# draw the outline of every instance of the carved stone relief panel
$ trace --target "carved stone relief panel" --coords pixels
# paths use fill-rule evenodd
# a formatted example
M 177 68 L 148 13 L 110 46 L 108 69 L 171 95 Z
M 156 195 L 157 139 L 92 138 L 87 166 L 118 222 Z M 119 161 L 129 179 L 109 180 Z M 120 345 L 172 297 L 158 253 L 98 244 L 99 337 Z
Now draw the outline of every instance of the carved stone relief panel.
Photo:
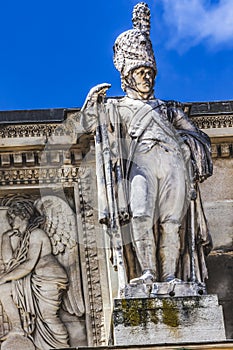
M 98 226 L 95 213 L 95 176 L 93 170 L 93 155 L 90 151 L 90 136 L 82 133 L 77 123 L 78 113 L 69 113 L 67 121 L 61 124 L 3 125 L 0 131 L 2 146 L 0 154 L 0 203 L 3 223 L 0 238 L 0 242 L 8 240 L 8 246 L 11 246 L 11 240 L 17 241 L 8 256 L 4 256 L 6 249 L 4 244 L 2 263 L 1 280 L 3 285 L 16 285 L 10 301 L 15 311 L 9 311 L 1 298 L 11 293 L 0 293 L 0 349 L 14 350 L 17 343 L 17 349 L 44 349 L 107 344 L 110 331 L 111 306 L 110 301 L 105 251 L 102 243 L 103 235 Z M 19 252 L 22 245 L 20 235 L 12 227 L 8 218 L 8 196 L 12 197 L 12 203 L 20 206 L 21 200 L 25 205 L 21 211 L 26 213 L 29 205 L 28 228 L 25 221 L 22 235 L 27 242 L 24 258 L 20 263 L 9 272 L 6 268 Z M 29 277 L 23 276 L 22 272 L 32 249 L 37 260 L 27 269 Z M 43 263 L 40 244 L 51 248 L 45 256 L 54 263 Z M 38 264 L 44 265 L 39 271 L 43 279 L 51 278 L 50 282 L 35 281 L 38 276 Z M 36 228 L 30 226 L 34 216 L 42 217 Z M 31 245 L 33 235 L 37 237 L 35 246 Z M 20 276 L 11 276 L 18 270 L 22 271 Z M 22 302 L 19 296 L 25 301 L 27 307 L 21 308 Z M 6 283 L 3 277 L 9 273 L 11 275 Z M 46 295 L 50 300 L 46 300 L 45 296 L 40 297 L 42 290 Z M 38 315 L 45 321 L 42 328 Z M 50 284 L 54 286 L 55 291 L 50 288 Z M 14 316 L 17 318 L 15 327 Z M 27 279 L 26 286 L 23 279 Z M 59 334 L 57 340 L 55 333 Z
M 87 345 L 85 302 L 83 292 L 82 266 L 80 264 L 81 258 L 80 254 L 79 233 L 77 216 L 79 208 L 75 202 L 74 191 L 71 187 L 65 189 L 62 195 L 47 188 L 27 191 L 25 190 L 2 196 L 0 204 L 1 227 L 0 242 L 0 267 L 1 271 L 0 284 L 0 330 L 2 349 L 13 349 L 12 341 L 17 340 L 17 349 L 37 349 L 44 350 L 48 349 L 82 345 Z

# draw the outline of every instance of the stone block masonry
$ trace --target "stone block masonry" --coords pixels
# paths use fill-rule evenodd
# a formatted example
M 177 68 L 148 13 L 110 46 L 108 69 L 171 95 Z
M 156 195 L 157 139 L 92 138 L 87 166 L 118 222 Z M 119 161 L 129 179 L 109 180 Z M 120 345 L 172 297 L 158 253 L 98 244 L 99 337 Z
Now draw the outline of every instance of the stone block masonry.
M 178 297 L 170 298 L 166 297 L 162 298 L 136 299 L 129 299 L 115 300 L 113 316 L 114 334 L 114 345 L 166 344 L 191 342 L 193 343 L 213 341 L 225 341 L 225 334 L 222 308 L 218 303 L 218 299 L 216 295 L 205 295 L 207 296 Z

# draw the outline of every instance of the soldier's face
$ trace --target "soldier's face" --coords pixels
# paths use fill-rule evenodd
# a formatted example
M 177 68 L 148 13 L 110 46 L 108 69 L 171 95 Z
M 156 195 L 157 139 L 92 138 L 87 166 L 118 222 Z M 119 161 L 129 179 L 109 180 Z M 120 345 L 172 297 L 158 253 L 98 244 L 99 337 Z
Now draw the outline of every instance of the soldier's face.
M 134 87 L 138 92 L 143 93 L 149 93 L 153 88 L 154 84 L 155 74 L 153 69 L 148 67 L 140 67 L 133 70 L 132 75 L 133 80 L 135 85 Z

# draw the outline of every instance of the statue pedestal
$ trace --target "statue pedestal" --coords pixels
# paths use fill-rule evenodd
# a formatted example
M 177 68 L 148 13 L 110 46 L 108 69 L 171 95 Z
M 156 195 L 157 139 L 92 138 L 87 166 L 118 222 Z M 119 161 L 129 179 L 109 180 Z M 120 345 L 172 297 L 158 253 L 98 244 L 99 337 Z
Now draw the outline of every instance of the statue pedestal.
M 113 321 L 114 331 L 114 345 L 130 345 L 176 343 L 194 342 L 222 341 L 226 339 L 223 317 L 222 308 L 218 303 L 218 299 L 216 295 L 205 295 L 203 296 L 169 297 L 116 299 L 114 302 Z
M 192 296 L 198 296 L 207 294 L 205 284 L 198 283 L 192 282 L 185 282 L 175 279 L 170 282 L 157 282 L 150 284 L 134 284 L 132 283 L 125 286 L 124 290 L 121 291 L 121 297 L 126 299 L 133 298 L 147 298 L 164 297 L 177 296 L 175 297 Z

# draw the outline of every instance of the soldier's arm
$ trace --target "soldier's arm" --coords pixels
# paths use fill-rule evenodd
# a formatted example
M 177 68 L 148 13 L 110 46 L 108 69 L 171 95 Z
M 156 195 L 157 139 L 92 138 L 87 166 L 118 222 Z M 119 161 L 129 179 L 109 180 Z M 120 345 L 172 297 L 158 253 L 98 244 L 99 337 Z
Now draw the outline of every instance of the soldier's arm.
M 173 103 L 173 105 L 169 106 L 168 104 L 168 115 L 171 122 L 177 130 L 187 130 L 195 132 L 197 132 L 199 131 L 192 121 L 191 121 L 181 108 L 181 104 L 177 103 Z
M 86 132 L 94 132 L 98 124 L 98 105 L 104 102 L 104 97 L 105 99 L 106 92 L 110 87 L 112 85 L 105 83 L 96 86 L 91 89 L 88 94 L 81 110 L 81 117 L 80 121 L 82 126 Z

